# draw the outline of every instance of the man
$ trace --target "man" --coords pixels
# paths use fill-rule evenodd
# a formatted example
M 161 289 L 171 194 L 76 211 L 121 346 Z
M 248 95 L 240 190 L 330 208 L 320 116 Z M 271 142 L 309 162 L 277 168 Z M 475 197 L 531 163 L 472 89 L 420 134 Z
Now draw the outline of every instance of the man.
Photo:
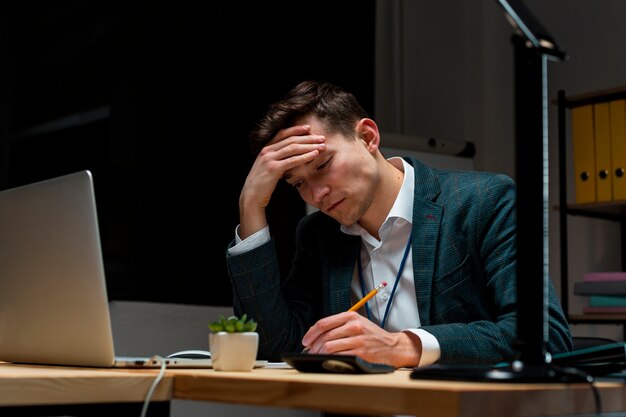
M 305 81 L 272 106 L 251 136 L 259 152 L 240 193 L 240 223 L 226 255 L 234 293 L 234 310 L 257 319 L 260 336 L 259 356 L 278 361 L 282 353 L 307 349 L 311 353 L 355 354 L 369 361 L 387 363 L 397 367 L 423 366 L 435 363 L 492 363 L 512 360 L 515 353 L 516 313 L 515 187 L 510 177 L 490 173 L 435 170 L 411 158 L 385 158 L 380 151 L 381 137 L 376 123 L 370 119 L 352 94 L 328 83 Z M 302 219 L 296 231 L 295 254 L 289 276 L 282 279 L 264 211 L 280 179 L 295 187 L 305 202 L 320 210 Z M 571 350 L 571 334 L 554 290 L 550 284 L 548 350 L 553 353 Z M 358 313 L 346 310 L 383 280 L 389 283 L 383 292 L 369 301 Z

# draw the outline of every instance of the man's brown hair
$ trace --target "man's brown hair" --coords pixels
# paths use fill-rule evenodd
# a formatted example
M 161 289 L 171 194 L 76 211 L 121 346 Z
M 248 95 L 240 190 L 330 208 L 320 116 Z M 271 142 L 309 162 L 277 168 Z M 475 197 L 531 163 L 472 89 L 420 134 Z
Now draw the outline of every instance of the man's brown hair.
M 261 150 L 280 130 L 294 125 L 298 119 L 313 114 L 323 122 L 329 133 L 340 133 L 349 138 L 354 137 L 354 129 L 357 122 L 368 115 L 358 102 L 354 95 L 331 83 L 308 80 L 300 83 L 296 86 L 282 99 L 272 104 L 264 117 L 258 122 L 257 127 L 250 133 L 250 138 L 252 153 L 256 156 Z

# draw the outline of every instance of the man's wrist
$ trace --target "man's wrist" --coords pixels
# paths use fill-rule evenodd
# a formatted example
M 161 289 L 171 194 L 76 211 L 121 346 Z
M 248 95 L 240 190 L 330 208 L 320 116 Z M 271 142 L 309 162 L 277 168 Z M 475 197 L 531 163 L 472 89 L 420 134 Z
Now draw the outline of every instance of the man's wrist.
M 419 336 L 409 331 L 403 331 L 398 333 L 400 338 L 399 349 L 394 349 L 397 355 L 394 361 L 394 366 L 399 367 L 415 367 L 419 365 L 422 353 L 422 342 Z

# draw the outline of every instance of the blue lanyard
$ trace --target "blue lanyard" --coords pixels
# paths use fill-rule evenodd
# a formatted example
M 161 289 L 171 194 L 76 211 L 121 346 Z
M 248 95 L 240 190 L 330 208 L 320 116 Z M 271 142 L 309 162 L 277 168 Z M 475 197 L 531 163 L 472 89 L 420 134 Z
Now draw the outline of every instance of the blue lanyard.
M 411 247 L 412 237 L 412 233 L 411 233 L 407 242 L 405 250 L 399 268 L 394 284 L 391 294 L 389 298 L 383 318 L 379 326 L 384 329 L 386 322 L 395 293 L 403 271 L 406 260 L 408 256 L 409 250 Z M 360 253 L 357 259 L 358 271 L 363 297 L 366 293 L 365 286 L 362 270 L 361 258 Z M 367 317 L 371 322 L 371 316 L 369 307 L 366 302 L 365 306 Z

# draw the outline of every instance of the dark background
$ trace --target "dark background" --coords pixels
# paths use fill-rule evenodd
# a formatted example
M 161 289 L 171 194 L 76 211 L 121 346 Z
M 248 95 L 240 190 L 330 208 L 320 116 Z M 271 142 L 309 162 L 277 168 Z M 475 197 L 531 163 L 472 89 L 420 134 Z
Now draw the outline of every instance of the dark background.
M 373 116 L 375 0 L 359 1 L 251 2 L 194 3 L 174 2 L 127 3 L 122 6 L 110 1 L 3 2 L 0 8 L 0 49 L 2 90 L 0 190 L 84 169 L 93 172 L 109 294 L 109 298 L 214 305 L 231 305 L 232 297 L 224 257 L 238 221 L 238 194 L 253 160 L 248 147 L 248 133 L 272 101 L 280 98 L 300 80 L 311 78 L 335 82 L 353 92 Z M 288 268 L 292 251 L 293 230 L 306 209 L 296 193 L 282 182 L 268 209 L 269 222 L 278 247 L 283 271 Z

